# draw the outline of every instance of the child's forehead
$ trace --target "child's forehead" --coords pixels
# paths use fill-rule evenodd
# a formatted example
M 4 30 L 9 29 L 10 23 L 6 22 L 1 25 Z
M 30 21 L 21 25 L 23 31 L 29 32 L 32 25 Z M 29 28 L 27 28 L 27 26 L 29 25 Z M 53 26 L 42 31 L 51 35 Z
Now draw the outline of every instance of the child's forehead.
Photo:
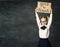
M 44 17 L 40 18 L 43 19 L 47 19 Z
M 45 18 L 41 18 L 41 21 L 45 21 L 47 19 Z

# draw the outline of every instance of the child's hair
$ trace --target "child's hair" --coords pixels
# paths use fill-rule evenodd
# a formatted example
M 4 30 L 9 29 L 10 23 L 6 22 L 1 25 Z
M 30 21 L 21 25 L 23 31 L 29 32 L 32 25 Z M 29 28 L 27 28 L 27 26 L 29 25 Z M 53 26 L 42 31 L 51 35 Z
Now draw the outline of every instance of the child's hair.
M 40 19 L 43 18 L 45 18 L 48 24 L 48 17 L 46 16 L 41 16 Z M 41 21 L 40 20 L 40 22 L 41 22 Z

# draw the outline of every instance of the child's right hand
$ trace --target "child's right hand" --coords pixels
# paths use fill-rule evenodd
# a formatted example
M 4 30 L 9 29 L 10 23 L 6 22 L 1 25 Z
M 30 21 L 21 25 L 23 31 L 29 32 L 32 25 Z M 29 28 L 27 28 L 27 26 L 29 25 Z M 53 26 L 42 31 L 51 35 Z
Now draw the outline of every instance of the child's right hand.
M 39 12 L 40 8 L 37 7 L 35 10 L 36 13 Z

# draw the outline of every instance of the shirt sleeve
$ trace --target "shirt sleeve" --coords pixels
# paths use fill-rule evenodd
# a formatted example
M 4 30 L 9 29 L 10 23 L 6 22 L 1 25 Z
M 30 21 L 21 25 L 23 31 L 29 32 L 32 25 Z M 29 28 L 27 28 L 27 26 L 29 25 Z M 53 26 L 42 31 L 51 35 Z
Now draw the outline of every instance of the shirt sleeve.
M 39 14 L 35 13 L 37 24 L 39 28 L 41 24 L 40 25 L 40 20 L 38 15 Z
M 50 28 L 52 21 L 52 14 L 51 12 L 50 17 L 48 21 L 47 27 Z

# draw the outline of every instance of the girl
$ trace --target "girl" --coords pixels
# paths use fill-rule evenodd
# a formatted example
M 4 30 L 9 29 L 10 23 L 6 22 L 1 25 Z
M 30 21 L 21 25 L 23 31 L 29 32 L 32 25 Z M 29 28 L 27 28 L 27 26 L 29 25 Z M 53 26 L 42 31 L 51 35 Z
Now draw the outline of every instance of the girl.
M 39 30 L 39 42 L 38 47 L 51 47 L 51 45 L 48 39 L 50 31 L 49 30 L 50 26 L 52 22 L 52 9 L 51 11 L 49 19 L 47 18 L 49 17 L 44 16 L 39 18 L 37 11 L 35 9 L 35 14 L 37 23 Z

